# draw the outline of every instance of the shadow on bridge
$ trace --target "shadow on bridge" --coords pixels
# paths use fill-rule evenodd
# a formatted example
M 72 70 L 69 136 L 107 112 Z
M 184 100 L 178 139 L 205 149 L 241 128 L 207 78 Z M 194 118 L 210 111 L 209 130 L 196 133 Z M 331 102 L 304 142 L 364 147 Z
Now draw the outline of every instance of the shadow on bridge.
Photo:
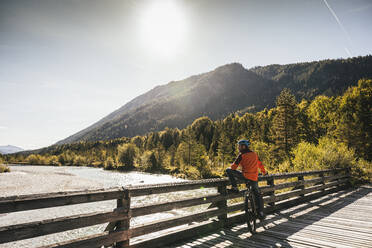
M 262 223 L 262 227 L 258 229 L 258 233 L 254 235 L 250 234 L 245 224 L 236 225 L 230 228 L 226 228 L 212 234 L 202 236 L 202 237 L 183 243 L 183 245 L 175 247 L 193 247 L 197 248 L 214 247 L 293 247 L 294 244 L 297 247 L 313 241 L 317 237 L 312 237 L 313 229 L 306 233 L 301 237 L 297 237 L 295 241 L 289 237 L 293 235 L 321 220 L 333 214 L 367 195 L 372 192 L 372 187 L 361 187 L 356 189 L 350 189 L 327 195 L 315 200 L 287 209 L 279 211 L 268 216 L 266 220 Z M 327 235 L 333 236 L 333 233 L 321 233 L 322 241 L 318 241 L 324 245 L 328 242 Z M 335 224 L 332 224 L 328 227 L 321 227 L 321 229 L 335 227 Z M 318 232 L 323 232 L 321 231 L 314 230 Z

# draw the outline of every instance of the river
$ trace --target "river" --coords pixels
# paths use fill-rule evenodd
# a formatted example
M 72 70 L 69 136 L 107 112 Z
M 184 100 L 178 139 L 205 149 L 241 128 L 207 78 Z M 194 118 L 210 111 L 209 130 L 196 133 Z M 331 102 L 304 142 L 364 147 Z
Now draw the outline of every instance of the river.
M 67 191 L 87 190 L 126 186 L 131 185 L 161 183 L 184 181 L 185 180 L 166 175 L 145 173 L 141 172 L 128 172 L 124 173 L 113 171 L 106 171 L 100 168 L 78 167 L 69 167 L 10 165 L 11 173 L 0 173 L 0 197 Z M 107 210 L 111 210 L 116 207 L 116 200 L 106 201 L 51 208 L 18 212 L 6 214 L 0 214 L 0 227 L 23 223 L 92 212 Z M 0 244 L 0 248 L 19 247 L 37 247 L 63 241 L 74 239 L 88 235 L 102 232 L 105 228 L 107 224 L 88 227 L 51 235 L 4 244 Z M 215 193 L 216 189 L 201 189 L 182 192 L 178 192 L 158 195 L 137 197 L 132 200 L 132 206 L 141 206 L 153 203 L 181 199 L 186 197 L 199 196 Z M 197 211 L 207 207 L 207 205 L 195 207 L 192 207 L 139 217 L 131 219 L 131 227 L 144 223 L 168 217 L 177 216 L 181 216 L 186 213 Z

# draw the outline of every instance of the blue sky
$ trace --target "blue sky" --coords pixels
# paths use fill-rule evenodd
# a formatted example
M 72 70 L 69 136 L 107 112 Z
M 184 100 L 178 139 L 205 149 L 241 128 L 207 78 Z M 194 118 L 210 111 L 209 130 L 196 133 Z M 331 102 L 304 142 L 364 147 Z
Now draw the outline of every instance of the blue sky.
M 258 65 L 291 63 L 372 54 L 372 1 L 362 0 L 308 0 L 240 1 L 202 0 L 195 1 L 141 0 L 106 1 L 83 0 L 28 0 L 8 1 L 0 0 L 0 146 L 9 144 L 31 149 L 50 145 L 85 128 L 137 96 L 160 84 L 208 71 L 226 63 L 239 62 L 248 68 Z

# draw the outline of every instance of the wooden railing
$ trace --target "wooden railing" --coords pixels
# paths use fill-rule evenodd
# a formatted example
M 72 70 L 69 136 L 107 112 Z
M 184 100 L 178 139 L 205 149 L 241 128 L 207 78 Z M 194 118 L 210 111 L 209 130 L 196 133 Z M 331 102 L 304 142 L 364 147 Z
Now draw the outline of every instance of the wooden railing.
M 204 232 L 208 232 L 243 221 L 243 211 L 244 204 L 240 201 L 243 194 L 227 194 L 226 188 L 229 184 L 228 179 L 208 179 L 193 181 L 136 186 L 103 190 L 56 193 L 6 197 L 0 198 L 0 214 L 69 205 L 111 200 L 117 200 L 117 208 L 111 211 L 97 212 L 87 214 L 77 215 L 21 224 L 0 227 L 0 244 L 52 234 L 99 224 L 108 223 L 105 232 L 51 245 L 43 247 L 100 247 L 104 246 L 127 247 L 160 247 L 178 240 L 189 238 Z M 287 207 L 293 206 L 341 189 L 347 187 L 349 183 L 350 173 L 348 169 L 333 169 L 335 170 L 312 171 L 295 173 L 275 174 L 267 176 L 260 176 L 258 181 L 266 181 L 266 185 L 259 188 L 264 196 L 265 212 L 269 213 Z M 131 199 L 138 197 L 183 191 L 202 189 L 215 188 L 216 192 L 189 198 L 148 204 L 143 206 L 131 206 Z M 130 218 L 195 206 L 201 206 L 198 212 L 190 212 L 186 215 L 161 219 L 135 226 L 130 226 Z M 164 232 L 138 242 L 133 238 L 160 231 Z M 286 190 L 280 194 L 276 192 Z M 171 227 L 173 231 L 167 231 Z M 278 180 L 281 183 L 275 184 Z

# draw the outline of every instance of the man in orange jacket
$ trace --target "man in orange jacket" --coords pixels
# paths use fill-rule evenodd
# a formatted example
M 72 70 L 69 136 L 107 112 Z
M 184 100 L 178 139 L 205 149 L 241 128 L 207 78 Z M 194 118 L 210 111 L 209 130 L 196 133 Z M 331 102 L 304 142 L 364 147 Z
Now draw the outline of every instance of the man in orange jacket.
M 265 169 L 263 165 L 259 159 L 256 153 L 250 150 L 249 147 L 250 143 L 249 140 L 241 140 L 238 142 L 239 148 L 239 154 L 230 168 L 226 169 L 226 172 L 231 182 L 232 187 L 232 191 L 239 192 L 237 185 L 236 178 L 243 180 L 252 185 L 252 186 L 258 207 L 258 213 L 260 220 L 264 219 L 263 208 L 263 202 L 262 197 L 259 190 L 258 183 L 258 169 L 260 169 L 263 174 L 267 174 Z M 242 171 L 238 171 L 237 169 L 240 164 Z

